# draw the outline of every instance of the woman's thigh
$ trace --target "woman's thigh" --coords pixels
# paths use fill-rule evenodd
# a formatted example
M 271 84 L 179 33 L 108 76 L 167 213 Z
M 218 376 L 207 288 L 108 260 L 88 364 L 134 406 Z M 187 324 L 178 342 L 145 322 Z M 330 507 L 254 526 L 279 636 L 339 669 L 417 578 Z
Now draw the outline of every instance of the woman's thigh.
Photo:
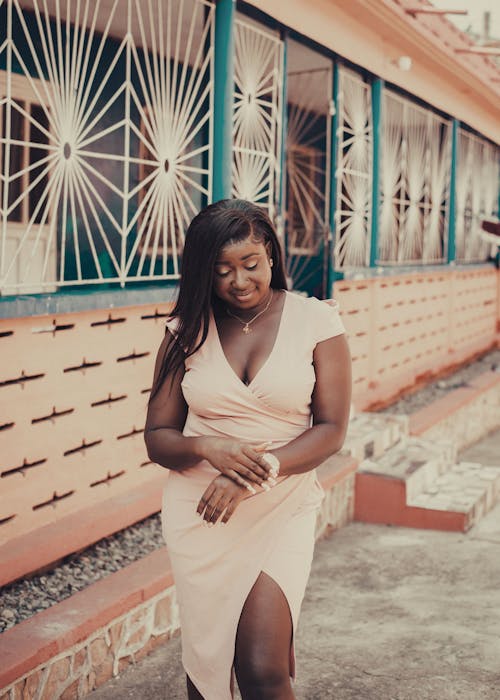
M 235 669 L 238 682 L 243 698 L 258 698 L 271 697 L 293 698 L 290 685 L 290 657 L 293 629 L 289 606 L 283 591 L 271 577 L 262 572 L 250 592 L 244 605 L 238 625 L 235 654 Z

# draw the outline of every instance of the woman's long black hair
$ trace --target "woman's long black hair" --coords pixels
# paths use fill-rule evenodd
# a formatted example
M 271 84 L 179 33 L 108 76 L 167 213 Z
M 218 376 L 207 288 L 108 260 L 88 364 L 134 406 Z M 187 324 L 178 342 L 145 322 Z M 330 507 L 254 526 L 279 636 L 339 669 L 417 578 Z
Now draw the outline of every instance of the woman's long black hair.
M 265 211 L 255 204 L 239 199 L 225 199 L 212 204 L 203 209 L 191 222 L 186 232 L 181 269 L 181 275 L 178 298 L 170 317 L 177 319 L 176 342 L 171 342 L 164 357 L 161 368 L 151 392 L 151 399 L 155 396 L 169 374 L 174 375 L 182 366 L 185 359 L 196 352 L 204 343 L 208 334 L 210 314 L 213 300 L 213 282 L 215 262 L 221 248 L 231 242 L 239 242 L 251 235 L 256 241 L 261 241 L 270 248 L 270 256 L 273 260 L 271 283 L 272 289 L 287 289 L 287 285 L 281 246 L 272 223 Z

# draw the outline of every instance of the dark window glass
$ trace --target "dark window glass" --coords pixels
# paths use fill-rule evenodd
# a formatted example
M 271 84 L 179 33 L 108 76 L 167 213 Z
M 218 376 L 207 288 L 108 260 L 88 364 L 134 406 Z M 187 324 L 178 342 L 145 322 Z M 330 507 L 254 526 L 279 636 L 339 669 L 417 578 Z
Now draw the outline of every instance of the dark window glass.
M 48 130 L 48 119 L 44 110 L 39 105 L 31 105 L 31 116 L 34 121 L 30 122 L 30 141 L 31 145 L 29 149 L 29 162 L 30 166 L 47 157 L 49 151 L 45 148 L 39 148 L 33 144 L 48 145 L 48 136 L 42 129 Z M 45 172 L 43 175 L 29 192 L 29 217 L 31 218 L 37 206 L 47 189 L 48 179 L 48 174 Z M 29 177 L 29 184 L 34 183 L 47 168 L 47 162 L 30 170 Z M 40 224 L 45 208 L 45 201 L 39 208 L 36 214 L 35 222 Z
M 10 179 L 21 171 L 23 167 L 23 146 L 18 144 L 11 143 L 9 150 L 9 174 Z M 10 126 L 10 137 L 11 141 L 23 142 L 23 137 L 24 117 L 15 109 L 11 109 L 10 116 L 11 121 Z M 22 177 L 18 176 L 8 182 L 8 206 L 10 207 L 20 196 L 22 189 Z M 17 222 L 22 222 L 22 202 L 20 202 L 8 216 L 8 221 Z M 25 102 L 19 102 L 20 108 L 25 109 Z

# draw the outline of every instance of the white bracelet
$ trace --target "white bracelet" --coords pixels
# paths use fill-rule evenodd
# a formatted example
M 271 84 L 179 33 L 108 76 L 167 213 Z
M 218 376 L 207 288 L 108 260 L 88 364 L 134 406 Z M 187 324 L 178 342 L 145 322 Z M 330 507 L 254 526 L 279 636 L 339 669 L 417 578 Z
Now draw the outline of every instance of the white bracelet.
M 268 463 L 271 468 L 270 472 L 270 476 L 275 479 L 278 477 L 280 469 L 280 460 L 272 453 L 267 452 L 262 455 L 264 460 Z

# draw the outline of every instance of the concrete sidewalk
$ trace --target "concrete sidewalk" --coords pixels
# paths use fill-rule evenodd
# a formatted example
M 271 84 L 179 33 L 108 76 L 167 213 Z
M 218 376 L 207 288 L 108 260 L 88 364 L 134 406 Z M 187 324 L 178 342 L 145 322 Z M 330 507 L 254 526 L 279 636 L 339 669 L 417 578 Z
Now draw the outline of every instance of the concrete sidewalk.
M 353 523 L 317 544 L 313 569 L 302 611 L 297 638 L 298 679 L 295 687 L 298 700 L 496 700 L 500 697 L 500 503 L 481 523 L 466 534 L 429 531 Z M 180 660 L 180 639 L 176 638 L 136 665 L 89 696 L 91 700 L 185 700 L 185 682 Z M 500 430 L 460 455 L 462 459 L 500 467 Z

